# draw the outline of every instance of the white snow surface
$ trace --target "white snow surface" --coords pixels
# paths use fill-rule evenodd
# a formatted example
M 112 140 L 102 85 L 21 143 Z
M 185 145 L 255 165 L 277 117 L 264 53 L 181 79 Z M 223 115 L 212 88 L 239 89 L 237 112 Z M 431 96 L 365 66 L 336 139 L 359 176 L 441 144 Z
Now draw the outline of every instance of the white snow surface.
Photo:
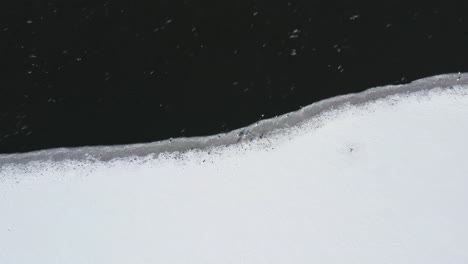
M 36 162 L 0 167 L 0 264 L 41 263 L 278 263 L 373 263 L 468 263 L 468 87 L 456 86 L 451 89 L 437 89 L 409 94 L 399 94 L 358 106 L 345 105 L 314 118 L 300 126 L 284 130 L 265 138 L 224 147 L 168 154 L 145 158 L 127 158 L 105 162 L 82 161 Z

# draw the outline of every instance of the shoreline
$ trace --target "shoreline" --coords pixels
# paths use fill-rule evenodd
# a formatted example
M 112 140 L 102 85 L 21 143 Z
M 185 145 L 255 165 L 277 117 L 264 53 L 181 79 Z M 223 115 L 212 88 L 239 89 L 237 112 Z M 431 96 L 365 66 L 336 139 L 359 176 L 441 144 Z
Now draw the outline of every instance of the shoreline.
M 439 88 L 445 89 L 457 85 L 468 85 L 468 73 L 453 73 L 434 76 L 420 79 L 404 85 L 392 85 L 370 88 L 362 92 L 342 95 L 315 102 L 296 111 L 284 114 L 275 118 L 265 119 L 251 125 L 228 132 L 215 135 L 195 137 L 170 139 L 148 143 L 142 143 L 122 145 L 102 146 L 90 146 L 66 148 L 55 148 L 23 153 L 0 154 L 0 168 L 6 165 L 26 164 L 37 161 L 50 161 L 55 162 L 68 160 L 73 161 L 86 160 L 90 159 L 103 162 L 126 157 L 143 157 L 151 155 L 158 155 L 163 153 L 184 152 L 190 150 L 201 150 L 216 147 L 228 146 L 256 139 L 282 129 L 296 127 L 335 108 L 345 105 L 360 105 L 398 94 L 411 94 L 416 92 L 433 90 Z

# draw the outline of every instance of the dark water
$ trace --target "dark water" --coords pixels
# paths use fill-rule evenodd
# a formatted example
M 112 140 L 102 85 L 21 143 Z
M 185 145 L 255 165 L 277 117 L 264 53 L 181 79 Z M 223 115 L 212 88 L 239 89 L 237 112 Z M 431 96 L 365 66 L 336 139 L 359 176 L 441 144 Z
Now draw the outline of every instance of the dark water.
M 389 2 L 363 5 L 306 0 L 290 1 L 256 1 L 234 0 L 212 1 L 188 1 L 160 0 L 128 1 L 70 0 L 66 1 L 20 0 L 2 4 L 0 11 L 0 153 L 19 152 L 55 147 L 133 143 L 154 141 L 173 137 L 207 135 L 235 129 L 262 119 L 292 111 L 321 99 L 362 90 L 379 85 L 404 83 L 426 76 L 468 70 L 468 8 L 459 3 L 444 2 L 440 5 Z

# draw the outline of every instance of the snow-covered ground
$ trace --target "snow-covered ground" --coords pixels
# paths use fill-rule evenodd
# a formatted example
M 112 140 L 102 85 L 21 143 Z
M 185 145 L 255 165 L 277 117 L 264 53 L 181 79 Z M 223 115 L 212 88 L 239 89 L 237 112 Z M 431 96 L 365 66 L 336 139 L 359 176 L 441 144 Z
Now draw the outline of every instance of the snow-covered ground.
M 37 263 L 341 263 L 468 263 L 468 86 L 456 85 L 409 93 L 402 92 L 363 104 L 337 106 L 334 110 L 312 117 L 304 124 L 284 129 L 265 137 L 230 145 L 177 153 L 160 154 L 155 157 L 124 158 L 103 162 L 88 159 L 7 163 L 0 159 L 0 264 Z

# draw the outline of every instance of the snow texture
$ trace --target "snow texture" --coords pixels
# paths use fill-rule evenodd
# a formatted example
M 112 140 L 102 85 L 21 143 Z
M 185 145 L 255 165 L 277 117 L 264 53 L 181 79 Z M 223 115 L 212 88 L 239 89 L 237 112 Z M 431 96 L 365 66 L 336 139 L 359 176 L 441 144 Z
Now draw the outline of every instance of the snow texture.
M 270 263 L 426 263 L 468 263 L 468 158 L 468 78 L 464 75 L 445 75 L 422 80 L 403 86 L 378 88 L 359 94 L 336 98 L 315 104 L 296 112 L 218 137 L 176 140 L 145 145 L 50 150 L 25 154 L 4 155 L 0 157 L 0 263 Z

